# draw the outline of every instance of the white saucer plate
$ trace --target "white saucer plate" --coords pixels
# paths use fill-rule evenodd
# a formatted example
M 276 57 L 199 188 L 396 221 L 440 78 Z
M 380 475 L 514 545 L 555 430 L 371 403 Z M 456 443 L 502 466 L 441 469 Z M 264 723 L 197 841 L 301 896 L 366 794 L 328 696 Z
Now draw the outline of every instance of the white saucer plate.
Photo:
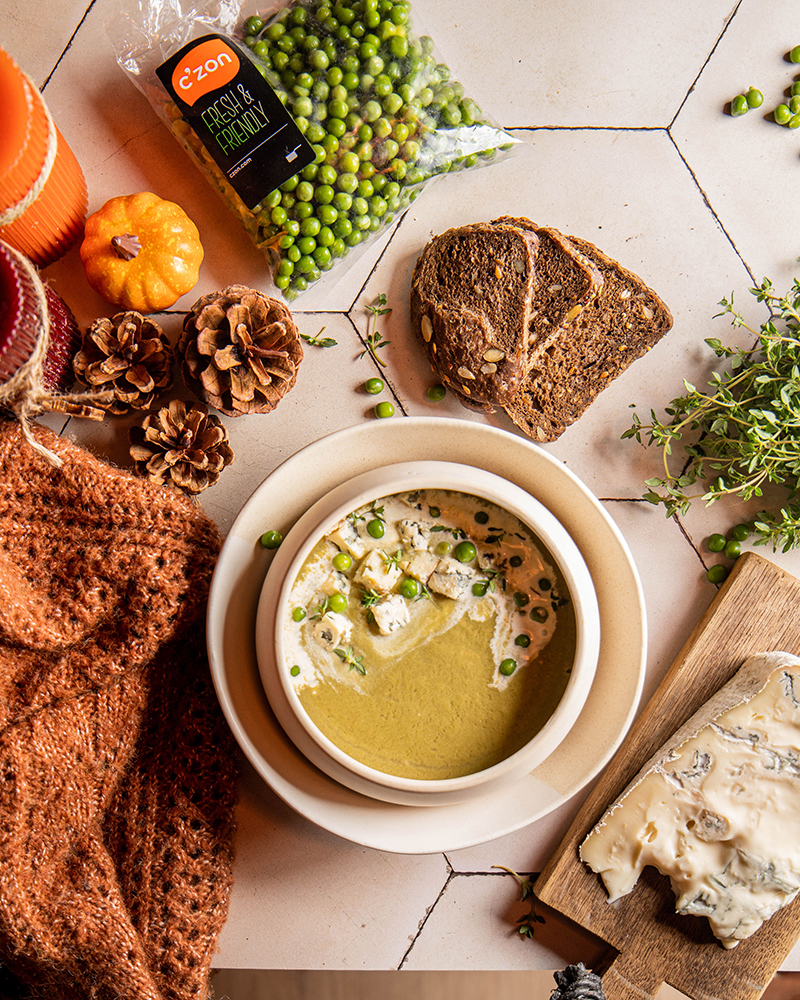
M 362 424 L 331 434 L 296 453 L 270 474 L 244 505 L 225 540 L 212 582 L 208 611 L 208 646 L 212 674 L 220 704 L 235 738 L 256 771 L 287 804 L 317 825 L 352 842 L 384 851 L 411 854 L 437 853 L 464 848 L 504 836 L 544 816 L 585 786 L 609 761 L 633 721 L 642 689 L 646 656 L 646 619 L 641 584 L 629 550 L 616 525 L 590 491 L 562 464 L 538 446 L 505 431 L 462 420 L 414 417 Z M 601 649 L 595 678 L 585 706 L 571 732 L 545 761 L 514 784 L 471 802 L 421 808 L 379 801 L 344 787 L 311 764 L 287 737 L 271 711 L 261 680 L 255 649 L 256 610 L 272 554 L 258 544 L 262 532 L 273 529 L 285 535 L 313 503 L 354 475 L 391 463 L 425 460 L 458 462 L 488 470 L 520 486 L 551 510 L 577 543 L 594 581 L 601 617 Z

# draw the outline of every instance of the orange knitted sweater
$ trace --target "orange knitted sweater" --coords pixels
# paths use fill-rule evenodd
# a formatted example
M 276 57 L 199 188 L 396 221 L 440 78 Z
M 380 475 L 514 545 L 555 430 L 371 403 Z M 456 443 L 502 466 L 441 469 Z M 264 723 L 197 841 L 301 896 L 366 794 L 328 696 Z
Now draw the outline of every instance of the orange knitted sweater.
M 205 1000 L 216 939 L 226 916 L 231 881 L 236 754 L 211 686 L 205 648 L 204 619 L 210 577 L 220 545 L 213 523 L 193 503 L 110 466 L 47 431 L 37 429 L 37 437 L 64 460 L 63 468 L 53 468 L 26 444 L 16 422 L 0 419 L 0 996 L 39 996 L 54 1000 Z

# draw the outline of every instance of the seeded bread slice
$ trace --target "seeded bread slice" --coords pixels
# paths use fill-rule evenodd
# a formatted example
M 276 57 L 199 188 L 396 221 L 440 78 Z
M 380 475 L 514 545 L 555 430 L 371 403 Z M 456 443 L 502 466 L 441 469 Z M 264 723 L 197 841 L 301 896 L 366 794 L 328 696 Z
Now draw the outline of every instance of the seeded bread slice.
M 545 350 L 538 355 L 515 397 L 503 407 L 515 424 L 537 441 L 553 441 L 586 410 L 604 388 L 661 339 L 673 325 L 671 313 L 660 297 L 636 275 L 608 256 L 587 240 L 569 235 L 569 241 L 596 264 L 604 278 L 602 289 L 596 298 L 587 305 L 572 324 L 564 328 Z
M 455 392 L 481 406 L 501 405 L 511 400 L 525 376 L 528 365 L 528 331 L 535 280 L 535 261 L 539 243 L 536 234 L 513 225 L 478 223 L 449 230 L 430 239 L 416 265 L 411 283 L 410 306 L 412 326 L 435 374 Z
M 532 365 L 537 355 L 557 337 L 561 328 L 574 322 L 588 303 L 592 301 L 601 290 L 603 283 L 602 273 L 592 260 L 584 254 L 565 236 L 557 230 L 549 227 L 540 227 L 525 217 L 503 217 L 493 221 L 492 225 L 511 225 L 526 231 L 534 232 L 540 241 L 536 261 L 536 277 L 528 337 L 528 367 Z

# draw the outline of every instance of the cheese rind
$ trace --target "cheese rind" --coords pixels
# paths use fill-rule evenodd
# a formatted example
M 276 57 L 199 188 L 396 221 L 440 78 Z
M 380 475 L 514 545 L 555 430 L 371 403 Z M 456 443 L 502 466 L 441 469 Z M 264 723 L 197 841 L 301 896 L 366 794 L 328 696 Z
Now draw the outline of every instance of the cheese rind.
M 706 916 L 716 937 L 728 948 L 754 933 L 762 923 L 794 898 L 800 889 L 800 658 L 784 652 L 759 654 L 747 660 L 731 681 L 707 702 L 645 766 L 580 846 L 580 858 L 603 878 L 611 903 L 632 890 L 645 866 L 652 865 L 671 879 L 678 913 Z

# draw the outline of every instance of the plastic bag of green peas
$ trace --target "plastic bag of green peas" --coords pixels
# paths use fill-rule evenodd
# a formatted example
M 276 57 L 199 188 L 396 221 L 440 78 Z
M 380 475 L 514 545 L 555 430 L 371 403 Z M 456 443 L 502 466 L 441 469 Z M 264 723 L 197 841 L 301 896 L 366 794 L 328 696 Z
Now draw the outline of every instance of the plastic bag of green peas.
M 275 285 L 289 301 L 328 276 L 336 281 L 368 245 L 401 216 L 429 181 L 438 175 L 488 165 L 509 154 L 519 140 L 492 122 L 453 78 L 408 0 L 294 0 L 269 13 L 253 14 L 226 0 L 186 10 L 186 0 L 141 0 L 147 9 L 121 15 L 127 29 L 116 32 L 117 59 L 246 228 L 252 240 L 267 256 Z M 313 151 L 314 160 L 248 207 L 231 185 L 153 73 L 167 52 L 211 30 L 221 32 L 246 46 L 257 69 L 286 108 Z

